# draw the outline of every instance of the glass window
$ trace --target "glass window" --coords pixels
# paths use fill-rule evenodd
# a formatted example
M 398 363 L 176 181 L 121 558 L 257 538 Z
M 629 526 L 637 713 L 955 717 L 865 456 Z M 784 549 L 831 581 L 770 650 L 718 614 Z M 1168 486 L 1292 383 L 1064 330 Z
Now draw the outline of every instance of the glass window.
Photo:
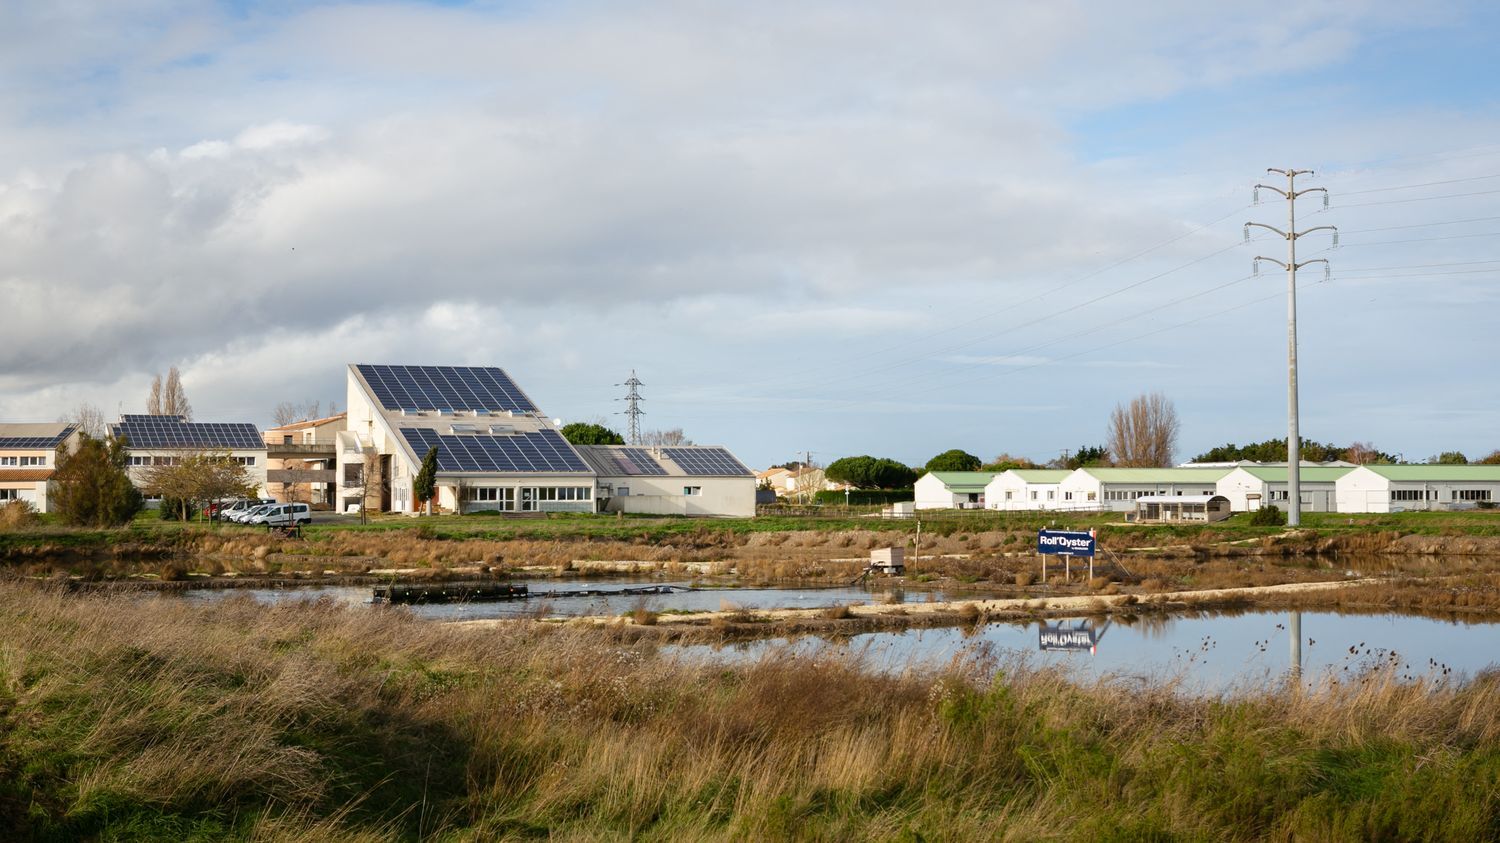
M 682 493 L 686 496 L 697 496 L 701 495 L 701 486 L 685 486 Z
M 0 489 L 0 501 L 10 501 L 18 499 L 18 490 L 14 489 Z

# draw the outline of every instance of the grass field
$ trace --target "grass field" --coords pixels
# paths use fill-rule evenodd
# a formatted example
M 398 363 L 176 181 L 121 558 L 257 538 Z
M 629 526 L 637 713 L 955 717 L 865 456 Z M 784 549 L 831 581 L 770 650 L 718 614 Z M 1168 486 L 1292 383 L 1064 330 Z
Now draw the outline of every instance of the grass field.
M 901 676 L 879 675 L 847 660 L 772 659 L 733 667 L 682 663 L 595 632 L 527 624 L 481 633 L 414 621 L 403 613 L 311 605 L 270 607 L 236 599 L 202 610 L 180 601 L 70 596 L 0 583 L 0 823 L 11 839 L 218 840 L 758 839 L 962 840 L 1379 839 L 1478 840 L 1500 837 L 1500 676 L 1485 674 L 1465 685 L 1399 684 L 1378 673 L 1304 693 L 1264 687 L 1207 698 L 1180 695 L 1171 685 L 1080 684 L 1018 664 L 975 662 Z

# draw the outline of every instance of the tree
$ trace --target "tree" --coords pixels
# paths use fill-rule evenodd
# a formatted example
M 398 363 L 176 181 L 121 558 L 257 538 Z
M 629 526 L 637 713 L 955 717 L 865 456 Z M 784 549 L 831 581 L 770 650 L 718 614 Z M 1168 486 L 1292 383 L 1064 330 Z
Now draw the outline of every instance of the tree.
M 173 366 L 169 370 L 165 382 L 159 373 L 153 379 L 148 397 L 147 415 L 178 415 L 188 421 L 192 421 L 192 408 L 185 394 L 177 367 Z
M 625 441 L 620 434 L 600 424 L 585 422 L 574 422 L 561 427 L 561 433 L 568 442 L 575 445 L 625 445 Z
M 935 456 L 926 463 L 925 468 L 928 472 L 943 471 L 975 471 L 980 469 L 982 463 L 978 457 L 960 449 L 951 449 Z
M 424 457 L 422 464 L 413 482 L 413 493 L 418 503 L 426 505 L 427 514 L 431 515 L 431 501 L 436 494 L 436 476 L 438 468 L 438 446 L 432 446 Z
M 371 448 L 364 448 L 362 465 L 345 464 L 341 485 L 344 489 L 357 490 L 360 494 L 360 512 L 362 524 L 368 524 L 368 512 L 372 505 L 379 506 L 381 498 L 389 487 L 383 471 L 381 456 Z
M 64 522 L 72 525 L 97 527 L 118 526 L 129 522 L 144 505 L 143 497 L 131 482 L 126 470 L 126 442 L 122 439 L 104 441 L 86 433 L 81 436 L 76 450 L 58 449 L 51 502 Z
M 863 489 L 899 489 L 910 488 L 916 479 L 917 473 L 909 467 L 895 460 L 862 455 L 842 458 L 829 464 L 825 470 L 827 480 L 846 484 Z
M 1490 465 L 1500 465 L 1500 449 L 1497 449 L 1479 461 L 1477 464 Z
M 1066 455 L 1047 462 L 1047 468 L 1071 470 L 1087 466 L 1107 466 L 1111 464 L 1108 450 L 1104 445 L 1090 446 L 1084 445 Z
M 1372 443 L 1356 441 L 1350 444 L 1343 454 L 1343 460 L 1359 465 L 1380 462 L 1380 453 Z
M 1357 464 L 1396 462 L 1394 457 L 1379 451 L 1370 442 L 1355 442 L 1345 448 L 1329 443 L 1323 443 L 1303 438 L 1301 442 L 1300 451 L 1302 459 L 1314 462 L 1324 462 L 1343 460 Z M 1193 458 L 1193 462 L 1234 462 L 1242 460 L 1271 463 L 1288 461 L 1287 441 L 1284 437 L 1251 444 L 1242 447 L 1232 443 L 1220 446 Z
M 143 474 L 143 484 L 147 491 L 162 498 L 164 508 L 185 522 L 204 504 L 220 499 L 250 496 L 255 490 L 245 466 L 227 452 L 201 451 L 186 453 L 149 468 Z
M 85 401 L 71 411 L 63 415 L 59 420 L 76 426 L 79 431 L 97 439 L 104 439 L 106 431 L 106 421 L 103 412 L 96 406 Z
M 1470 462 L 1465 455 L 1458 451 L 1448 451 L 1428 459 L 1429 464 L 1460 465 L 1468 464 Z
M 662 446 L 669 447 L 690 445 L 694 444 L 684 433 L 681 428 L 666 430 L 648 430 L 641 434 L 641 444 L 648 446 Z
M 990 462 L 983 465 L 981 470 L 999 472 L 1015 469 L 1034 469 L 1039 467 L 1035 462 L 1025 457 L 1012 455 L 1007 452 L 997 456 Z
M 322 418 L 321 401 L 311 400 L 300 404 L 284 401 L 277 404 L 273 410 L 272 419 L 275 426 L 280 427 L 300 421 Z M 333 404 L 330 404 L 330 413 L 334 412 L 332 408 Z
M 1108 451 L 1114 456 L 1115 464 L 1124 467 L 1164 467 L 1172 465 L 1172 458 L 1180 428 L 1180 424 L 1173 403 L 1161 392 L 1139 395 L 1127 405 L 1117 405 L 1111 415 L 1108 434 Z

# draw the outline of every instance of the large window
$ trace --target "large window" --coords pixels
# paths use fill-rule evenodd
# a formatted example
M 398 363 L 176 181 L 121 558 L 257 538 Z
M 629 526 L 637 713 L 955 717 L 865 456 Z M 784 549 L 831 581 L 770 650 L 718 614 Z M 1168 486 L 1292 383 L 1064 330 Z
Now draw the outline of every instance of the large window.
M 45 467 L 47 459 L 43 456 L 6 456 L 0 458 L 0 466 L 18 467 Z
M 1453 499 L 1463 501 L 1486 501 L 1491 500 L 1491 489 L 1459 489 L 1453 491 Z
M 477 507 L 480 508 L 492 508 L 504 511 L 515 510 L 516 490 L 510 487 L 472 487 L 467 490 L 466 497 L 468 501 L 485 504 L 496 504 L 492 507 Z
M 0 489 L 0 502 L 6 502 L 13 501 L 18 499 L 18 490 L 14 489 Z
M 246 466 L 254 466 L 256 463 L 256 458 L 252 456 L 240 456 L 232 458 L 241 465 Z
M 1395 501 L 1422 501 L 1428 499 L 1436 499 L 1436 490 L 1412 489 L 1392 489 L 1390 493 L 1390 500 Z

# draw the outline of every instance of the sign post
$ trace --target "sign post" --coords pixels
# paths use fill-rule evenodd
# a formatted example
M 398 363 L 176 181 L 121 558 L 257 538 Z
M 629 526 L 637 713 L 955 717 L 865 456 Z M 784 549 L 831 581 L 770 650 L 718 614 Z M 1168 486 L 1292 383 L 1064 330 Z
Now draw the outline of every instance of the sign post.
M 1093 575 L 1093 560 L 1097 543 L 1096 530 L 1080 531 L 1065 531 L 1042 529 L 1038 531 L 1037 552 L 1043 557 L 1042 568 L 1042 582 L 1045 583 L 1046 562 L 1045 557 L 1049 555 L 1059 555 L 1065 558 L 1065 579 L 1071 582 L 1071 558 L 1076 555 L 1089 558 L 1090 579 Z

